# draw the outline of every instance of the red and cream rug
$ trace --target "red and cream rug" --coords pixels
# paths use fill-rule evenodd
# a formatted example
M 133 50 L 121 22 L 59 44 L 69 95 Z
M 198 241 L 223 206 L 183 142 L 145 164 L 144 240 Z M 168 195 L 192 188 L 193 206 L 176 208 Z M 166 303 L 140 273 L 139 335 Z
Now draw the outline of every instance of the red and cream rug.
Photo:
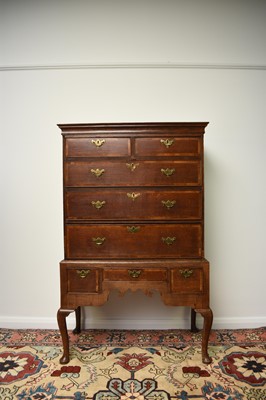
M 114 330 L 87 330 L 76 336 L 70 333 L 71 359 L 68 365 L 63 366 L 58 362 L 61 355 L 61 338 L 57 330 L 18 330 L 0 329 L 0 400 L 39 400 L 66 399 L 83 400 L 87 399 L 98 400 L 172 400 L 177 399 L 186 400 L 191 399 L 266 400 L 266 328 L 247 330 L 213 330 L 210 339 L 209 351 L 214 361 L 209 365 L 204 365 L 201 361 L 201 333 L 193 334 L 186 330 L 140 331 Z

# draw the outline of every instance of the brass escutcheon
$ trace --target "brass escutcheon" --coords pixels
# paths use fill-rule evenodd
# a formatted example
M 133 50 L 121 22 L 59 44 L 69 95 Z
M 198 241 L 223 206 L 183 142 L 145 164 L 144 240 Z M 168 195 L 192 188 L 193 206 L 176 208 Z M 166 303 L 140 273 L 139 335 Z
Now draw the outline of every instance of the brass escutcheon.
M 78 270 L 76 271 L 79 276 L 79 277 L 83 279 L 87 277 L 87 275 L 92 271 L 89 269 L 85 269 L 87 270 L 81 269 L 83 270 Z
M 91 169 L 91 173 L 94 174 L 98 179 L 105 171 L 104 169 L 100 169 L 96 168 L 98 169 Z
M 131 278 L 138 278 L 140 276 L 141 272 L 141 270 L 128 270 L 128 273 Z
M 136 193 L 132 192 L 133 193 L 127 193 L 127 196 L 133 201 L 140 196 L 140 193 Z
M 105 239 L 105 237 L 95 237 L 97 238 L 92 238 L 92 241 L 98 246 L 102 245 L 104 243 Z
M 104 201 L 96 200 L 98 201 L 92 201 L 91 203 L 95 208 L 99 210 L 100 209 L 107 203 Z
M 140 226 L 127 226 L 127 231 L 131 233 L 135 233 L 139 231 L 140 230 Z
M 192 276 L 193 272 L 194 271 L 189 269 L 185 269 L 183 270 L 179 270 L 180 274 L 185 278 L 190 278 L 188 277 Z
M 92 139 L 91 142 L 93 144 L 98 148 L 102 146 L 105 142 L 105 139 Z
M 174 171 L 175 173 L 175 168 L 169 168 L 163 169 L 162 167 L 161 172 L 168 177 L 172 175 L 173 175 Z
M 133 172 L 137 167 L 138 165 L 139 167 L 139 163 L 126 163 L 126 166 Z
M 164 201 L 163 199 L 162 203 L 168 210 L 173 207 L 176 203 L 176 201 L 174 200 L 168 200 Z
M 176 239 L 176 237 L 162 237 L 162 241 L 166 244 L 168 245 L 172 245 Z
M 161 139 L 160 142 L 166 146 L 168 148 L 174 143 L 174 139 Z

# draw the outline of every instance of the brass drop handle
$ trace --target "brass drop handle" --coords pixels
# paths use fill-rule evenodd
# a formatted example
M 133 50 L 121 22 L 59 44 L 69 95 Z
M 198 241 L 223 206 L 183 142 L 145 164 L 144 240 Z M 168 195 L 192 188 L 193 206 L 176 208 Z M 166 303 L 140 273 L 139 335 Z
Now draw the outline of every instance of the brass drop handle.
M 172 245 L 176 239 L 176 237 L 162 237 L 163 244 L 164 243 L 167 245 Z
M 81 269 L 83 270 L 78 270 L 76 271 L 79 277 L 82 279 L 86 278 L 87 276 L 91 271 L 90 269 L 85 269 L 87 270 Z
M 136 193 L 132 192 L 133 193 L 127 193 L 127 197 L 131 199 L 133 201 L 140 196 L 140 193 Z
M 166 146 L 168 148 L 174 143 L 174 139 L 161 139 L 161 140 L 160 142 Z
M 94 174 L 98 179 L 105 171 L 104 169 L 100 169 L 98 168 L 96 169 L 92 169 L 90 170 L 92 174 Z
M 162 203 L 168 210 L 173 207 L 176 203 L 176 201 L 174 200 L 168 200 L 164 201 L 163 199 Z
M 139 163 L 126 163 L 126 166 L 133 172 L 139 165 Z
M 162 167 L 161 172 L 168 177 L 174 174 L 175 170 L 175 168 L 169 168 L 163 169 Z
M 180 272 L 180 273 L 183 277 L 187 279 L 188 278 L 193 275 L 193 270 L 187 269 L 183 269 L 178 271 Z
M 98 210 L 102 208 L 106 203 L 106 201 L 102 201 L 98 200 L 96 201 L 91 201 L 92 206 L 93 206 Z
M 105 139 L 92 139 L 91 142 L 93 144 L 98 148 L 102 146 L 105 142 Z
M 93 237 L 92 240 L 97 246 L 99 246 L 103 244 L 106 238 L 104 237 Z
M 139 231 L 140 230 L 140 226 L 127 226 L 127 231 L 131 233 L 135 233 Z
M 141 270 L 137 270 L 133 269 L 135 270 L 128 270 L 128 273 L 131 278 L 139 278 L 140 275 L 142 271 Z

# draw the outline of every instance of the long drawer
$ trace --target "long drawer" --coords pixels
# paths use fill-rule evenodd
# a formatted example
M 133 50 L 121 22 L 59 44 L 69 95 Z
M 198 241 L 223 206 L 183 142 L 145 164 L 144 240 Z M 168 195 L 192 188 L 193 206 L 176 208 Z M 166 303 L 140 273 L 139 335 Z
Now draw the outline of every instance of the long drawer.
M 69 220 L 87 220 L 91 219 L 96 220 L 157 220 L 194 220 L 202 218 L 202 192 L 199 190 L 171 190 L 167 189 L 161 190 L 146 190 L 138 188 L 131 190 L 122 188 L 120 189 L 69 189 L 65 194 L 65 218 Z
M 110 259 L 151 258 L 200 258 L 203 254 L 202 239 L 202 226 L 200 223 L 194 224 L 137 224 L 133 225 L 127 224 L 108 224 L 88 225 L 80 225 L 72 224 L 66 226 L 65 239 L 66 259 L 106 258 Z
M 115 161 L 96 161 L 69 161 L 65 163 L 65 185 L 69 187 L 91 187 L 114 186 L 118 187 L 125 186 L 198 186 L 202 184 L 202 178 L 201 163 L 199 160 L 181 161 L 174 160 L 168 161 L 141 161 L 135 162 Z

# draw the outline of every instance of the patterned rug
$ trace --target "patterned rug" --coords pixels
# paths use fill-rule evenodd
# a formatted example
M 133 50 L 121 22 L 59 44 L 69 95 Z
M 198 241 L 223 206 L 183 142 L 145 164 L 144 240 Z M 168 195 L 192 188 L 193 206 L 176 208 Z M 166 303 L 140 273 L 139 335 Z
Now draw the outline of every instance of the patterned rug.
M 87 330 L 76 336 L 70 333 L 71 359 L 68 365 L 59 365 L 59 359 L 62 351 L 60 334 L 57 330 L 16 330 L 0 329 L 0 399 L 39 400 L 66 399 L 83 400 L 87 399 L 98 400 L 132 400 L 219 399 L 234 400 L 239 399 L 266 400 L 266 328 L 247 330 L 212 330 L 209 349 L 213 362 L 209 365 L 204 365 L 201 361 L 201 333 L 193 334 L 186 330 L 170 330 L 158 331 Z

